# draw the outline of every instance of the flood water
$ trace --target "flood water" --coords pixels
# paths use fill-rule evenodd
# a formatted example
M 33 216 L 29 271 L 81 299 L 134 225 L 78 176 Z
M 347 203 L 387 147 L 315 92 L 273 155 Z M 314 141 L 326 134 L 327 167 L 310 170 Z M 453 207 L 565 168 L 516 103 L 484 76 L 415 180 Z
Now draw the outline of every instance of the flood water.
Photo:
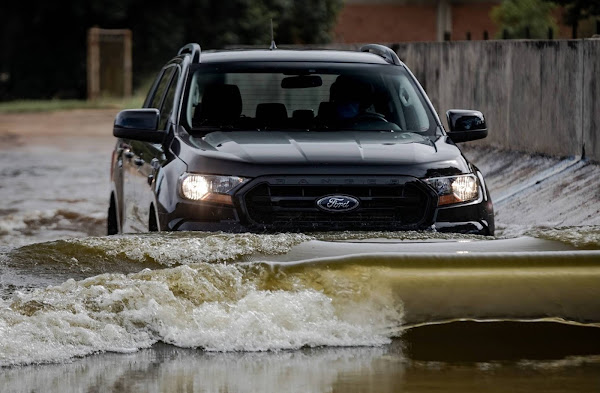
M 560 160 L 473 148 L 466 151 L 488 178 L 499 228 L 496 238 L 423 232 L 381 232 L 284 234 L 167 233 L 103 237 L 108 196 L 108 166 L 112 141 L 108 138 L 100 143 L 83 140 L 80 146 L 25 144 L 0 151 L 0 392 L 82 391 L 331 392 L 506 392 L 600 392 L 600 192 L 598 166 L 575 158 Z

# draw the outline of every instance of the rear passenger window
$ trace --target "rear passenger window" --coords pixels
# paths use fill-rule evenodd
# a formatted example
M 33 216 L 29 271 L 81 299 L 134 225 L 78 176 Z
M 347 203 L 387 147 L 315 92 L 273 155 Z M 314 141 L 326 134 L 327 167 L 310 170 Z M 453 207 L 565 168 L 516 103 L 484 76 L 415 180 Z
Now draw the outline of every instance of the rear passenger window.
M 160 109 L 160 105 L 164 94 L 166 90 L 172 75 L 176 67 L 169 67 L 164 71 L 160 81 L 155 91 L 152 99 L 149 105 L 149 108 L 153 108 Z
M 179 78 L 179 70 L 178 70 L 173 78 L 165 97 L 162 107 L 160 111 L 159 128 L 160 130 L 166 129 L 167 121 L 173 110 L 175 93 L 177 87 L 177 83 Z

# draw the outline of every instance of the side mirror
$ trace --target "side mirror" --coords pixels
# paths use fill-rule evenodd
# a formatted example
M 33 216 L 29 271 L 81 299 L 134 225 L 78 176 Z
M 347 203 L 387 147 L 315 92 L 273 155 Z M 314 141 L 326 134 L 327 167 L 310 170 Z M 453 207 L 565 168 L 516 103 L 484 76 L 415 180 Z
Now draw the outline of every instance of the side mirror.
M 165 132 L 158 130 L 158 124 L 160 113 L 158 109 L 151 108 L 149 109 L 140 109 L 124 110 L 118 113 L 115 119 L 113 131 L 113 136 L 120 138 L 157 143 L 162 142 L 165 136 Z
M 488 136 L 488 132 L 487 125 L 484 117 L 481 112 L 472 110 L 467 110 L 453 109 L 446 112 L 449 129 L 448 136 L 456 143 L 482 139 Z

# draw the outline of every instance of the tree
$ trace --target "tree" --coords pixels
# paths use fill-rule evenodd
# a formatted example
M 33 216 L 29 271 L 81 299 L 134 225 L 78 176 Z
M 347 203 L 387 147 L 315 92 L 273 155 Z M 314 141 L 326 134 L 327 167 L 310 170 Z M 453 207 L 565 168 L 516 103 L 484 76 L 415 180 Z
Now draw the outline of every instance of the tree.
M 19 98 L 84 98 L 86 93 L 86 32 L 90 27 L 113 28 L 127 28 L 133 30 L 133 64 L 134 86 L 138 86 L 157 71 L 183 44 L 198 41 L 203 49 L 217 49 L 232 45 L 262 45 L 268 49 L 271 39 L 271 20 L 273 20 L 276 44 L 317 44 L 329 42 L 332 29 L 344 0 L 175 0 L 149 3 L 145 0 L 56 0 L 31 0 L 26 2 L 6 1 L 0 3 L 0 12 L 4 22 L 0 27 L 0 100 Z
M 573 30 L 573 38 L 577 38 L 577 30 L 580 21 L 596 16 L 600 16 L 600 0 L 552 0 L 552 2 L 563 7 L 564 10 L 563 15 L 563 19 L 565 24 L 572 26 Z M 550 0 L 545 0 L 546 2 L 550 2 Z
M 544 0 L 505 0 L 500 5 L 493 8 L 491 15 L 493 20 L 499 27 L 497 37 L 501 38 L 506 30 L 508 34 L 509 38 L 547 38 L 549 29 L 557 30 L 557 25 L 550 13 L 556 6 Z
M 307 44 L 312 43 L 325 43 L 329 42 L 331 38 L 330 34 L 333 29 L 343 2 L 340 0 L 329 1 L 315 0 L 306 0 L 302 1 L 283 1 L 290 4 L 285 6 L 285 11 L 280 15 L 281 19 L 278 23 L 276 41 L 283 43 Z

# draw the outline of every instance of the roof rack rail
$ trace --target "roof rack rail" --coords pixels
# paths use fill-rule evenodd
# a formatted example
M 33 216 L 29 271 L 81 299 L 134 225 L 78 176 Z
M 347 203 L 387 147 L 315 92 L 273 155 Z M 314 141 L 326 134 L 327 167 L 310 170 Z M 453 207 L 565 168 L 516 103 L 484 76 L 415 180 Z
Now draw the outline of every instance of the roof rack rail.
M 192 62 L 196 62 L 199 63 L 200 61 L 201 48 L 199 44 L 195 43 L 190 43 L 180 48 L 179 52 L 178 50 L 178 55 L 187 54 L 185 53 L 190 53 L 192 57 Z
M 382 57 L 386 61 L 391 64 L 397 65 L 401 65 L 402 63 L 396 53 L 390 48 L 386 46 L 377 44 L 369 44 L 361 47 L 360 50 L 362 52 L 370 52 L 378 55 Z

